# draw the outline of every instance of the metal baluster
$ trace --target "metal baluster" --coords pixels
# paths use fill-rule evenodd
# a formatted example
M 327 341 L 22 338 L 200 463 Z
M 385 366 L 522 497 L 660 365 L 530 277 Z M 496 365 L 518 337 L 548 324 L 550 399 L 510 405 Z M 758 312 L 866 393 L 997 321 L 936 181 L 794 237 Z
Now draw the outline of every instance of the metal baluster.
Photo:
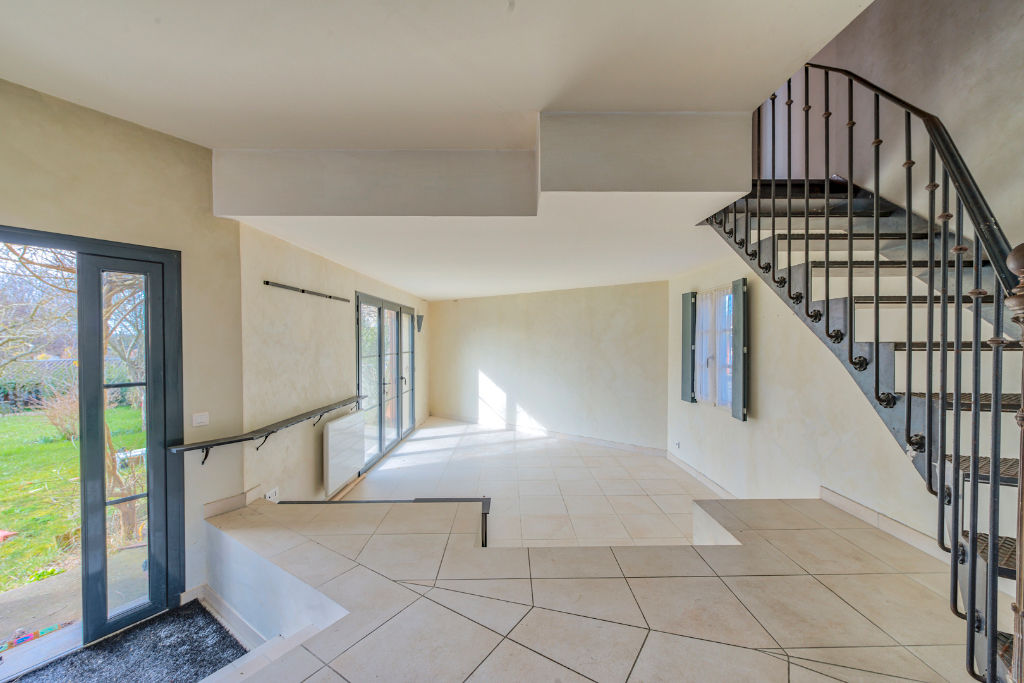
M 939 252 L 941 260 L 940 311 L 940 347 L 941 351 L 939 373 L 940 383 L 939 392 L 944 398 L 948 391 L 948 308 L 949 304 L 948 289 L 948 267 L 949 263 L 948 252 L 948 223 L 952 216 L 949 212 L 949 175 L 944 167 L 942 181 L 942 196 L 941 213 L 938 218 L 942 223 Z M 937 536 L 939 547 L 949 552 L 955 545 L 956 539 L 952 537 L 947 545 L 945 526 L 945 505 L 949 503 L 950 489 L 946 484 L 947 474 L 946 467 L 947 441 L 946 437 L 947 425 L 947 411 L 943 402 L 943 408 L 940 412 L 939 419 L 938 470 L 938 485 L 943 494 L 938 497 L 938 520 Z M 954 465 L 954 477 L 959 471 L 959 462 Z M 934 234 L 929 237 L 934 241 Z M 934 156 L 934 146 L 931 154 Z
M 928 256 L 926 338 L 926 386 L 925 393 L 929 397 L 925 404 L 925 437 L 927 470 L 926 483 L 929 494 L 938 495 L 938 488 L 934 480 L 934 406 L 932 398 L 933 390 L 934 304 L 935 270 L 935 190 L 939 187 L 935 180 L 935 145 L 929 144 L 929 183 L 926 187 L 929 200 L 928 227 Z M 945 411 L 945 394 L 941 397 L 943 413 Z M 938 540 L 940 547 L 945 548 L 942 537 Z
M 809 143 L 810 131 L 809 127 L 810 121 L 809 114 L 811 107 L 809 100 L 809 85 L 810 75 L 809 68 L 805 66 L 804 71 L 804 99 L 805 103 L 802 109 L 804 113 L 804 200 L 805 222 L 804 251 L 805 264 L 804 275 L 804 298 L 805 314 L 812 322 L 819 322 L 822 318 L 821 310 L 811 310 L 812 293 L 811 276 L 811 262 L 809 256 L 810 213 L 810 202 L 809 198 L 810 158 Z
M 799 305 L 802 301 L 803 295 L 799 292 L 793 293 L 792 267 L 792 143 L 792 79 L 787 79 L 787 99 L 785 103 L 786 107 L 787 123 L 787 185 L 787 274 L 785 278 L 787 282 L 787 295 L 792 302 Z M 805 270 L 807 265 L 805 262 Z
M 988 546 L 985 617 L 987 645 L 986 657 L 988 680 L 995 683 L 997 668 L 998 596 L 999 540 L 999 507 L 1001 488 L 1000 476 L 1001 456 L 1001 411 L 1002 355 L 1005 342 L 1003 335 L 1003 288 L 997 280 L 993 294 L 993 335 L 988 343 L 992 349 L 991 452 L 990 456 Z M 973 265 L 980 272 L 980 260 Z
M 732 204 L 732 217 L 733 221 L 732 234 L 734 243 L 738 246 L 742 247 L 745 243 L 738 230 L 738 201 Z
M 777 124 L 775 103 L 777 97 L 774 92 L 770 97 L 771 107 L 771 120 L 772 124 L 771 135 L 771 179 L 772 183 L 771 192 L 771 258 L 770 265 L 774 270 L 772 281 L 777 287 L 782 288 L 786 286 L 787 277 L 780 278 L 775 275 L 778 271 L 778 258 L 776 232 L 776 208 L 777 194 L 776 171 L 777 154 L 776 135 Z
M 838 329 L 832 330 L 830 316 L 830 118 L 832 113 L 829 109 L 829 87 L 830 75 L 828 71 L 824 71 L 824 110 L 823 114 L 824 124 L 824 168 L 825 184 L 824 197 L 825 251 L 825 279 L 824 318 L 826 325 L 826 334 L 833 343 L 840 343 L 843 338 L 843 331 Z
M 744 200 L 745 232 L 745 244 L 743 248 L 745 254 L 752 261 L 758 258 L 758 251 L 756 247 L 751 250 L 753 242 L 751 238 L 751 233 L 752 229 L 748 195 Z M 754 172 L 758 195 L 760 191 L 760 173 L 761 159 L 759 126 L 760 114 L 760 106 L 753 115 L 754 125 L 757 130 L 755 146 L 755 163 Z
M 730 209 L 732 209 L 734 205 L 728 205 L 722 212 L 722 220 L 721 225 L 723 232 L 726 236 L 733 236 L 733 230 L 729 226 L 728 218 Z
M 853 256 L 854 252 L 853 193 L 854 128 L 855 124 L 853 116 L 853 80 L 848 77 L 848 91 L 847 152 L 848 156 L 847 185 L 847 207 L 848 253 L 847 294 L 848 314 L 847 325 L 848 347 L 848 360 L 852 367 L 859 371 L 867 370 L 868 360 L 862 356 L 854 356 L 855 330 L 855 306 L 853 286 Z
M 744 197 L 745 232 L 745 239 L 744 252 L 751 261 L 757 258 L 757 251 L 756 247 L 752 252 L 748 250 L 752 243 L 751 234 L 752 229 L 750 213 L 749 197 Z
M 879 305 L 880 297 L 880 148 L 883 142 L 880 136 L 880 96 L 876 93 L 873 99 L 873 127 L 874 138 L 872 142 L 874 174 L 873 203 L 874 255 L 873 273 L 874 279 L 873 313 L 874 317 L 874 336 L 873 357 L 875 361 L 874 366 L 874 387 L 875 397 L 879 404 L 886 408 L 893 408 L 896 403 L 896 398 L 891 392 L 880 392 L 880 365 L 878 361 L 880 352 L 880 309 Z
M 981 260 L 980 241 L 975 232 L 973 259 L 973 288 L 968 294 L 972 299 L 973 332 L 972 337 L 972 386 L 970 395 L 971 415 L 971 446 L 969 470 L 970 489 L 967 551 L 968 571 L 968 587 L 966 603 L 967 623 L 966 663 L 968 672 L 978 680 L 985 680 L 974 671 L 974 660 L 976 647 L 975 632 L 981 632 L 983 625 L 980 613 L 977 608 L 977 574 L 978 564 L 977 541 L 979 503 L 978 499 L 979 491 L 980 411 L 980 363 L 982 305 L 983 297 L 988 293 L 981 288 L 981 270 L 978 266 Z M 959 401 L 963 399 L 958 396 L 953 399 Z
M 758 157 L 759 161 L 758 168 L 758 174 L 756 192 L 756 201 L 757 211 L 756 215 L 757 223 L 757 263 L 762 272 L 769 273 L 773 265 L 767 261 L 762 262 L 762 255 L 764 250 L 762 242 L 762 230 L 761 211 L 763 163 L 764 159 L 762 140 L 763 131 L 762 112 L 764 105 L 762 104 L 757 111 L 757 137 Z M 774 195 L 774 183 L 772 190 Z M 774 172 L 774 162 L 773 164 L 773 174 Z
M 905 437 L 908 448 L 921 453 L 924 449 L 924 435 L 912 434 L 912 378 L 913 356 L 912 350 L 913 334 L 912 324 L 913 318 L 913 259 L 912 226 L 913 213 L 912 202 L 912 169 L 915 163 L 912 158 L 911 115 L 909 111 L 905 111 L 905 161 L 903 165 L 905 169 L 906 215 L 906 338 L 907 345 L 905 387 L 907 398 L 905 409 Z M 932 401 L 931 395 L 926 395 L 925 402 Z M 929 477 L 929 491 L 931 489 Z
M 951 563 L 950 590 L 950 609 L 955 615 L 967 619 L 967 612 L 960 612 L 958 599 L 959 589 L 959 566 L 967 560 L 967 552 L 963 544 L 962 530 L 961 505 L 961 413 L 962 380 L 963 370 L 962 356 L 964 291 L 963 286 L 963 255 L 968 249 L 963 243 L 963 205 L 958 195 L 955 210 L 955 245 L 952 250 L 955 255 L 955 291 L 954 342 L 953 431 L 953 460 L 955 471 L 952 488 L 951 511 L 951 527 L 950 534 L 957 546 L 956 556 Z

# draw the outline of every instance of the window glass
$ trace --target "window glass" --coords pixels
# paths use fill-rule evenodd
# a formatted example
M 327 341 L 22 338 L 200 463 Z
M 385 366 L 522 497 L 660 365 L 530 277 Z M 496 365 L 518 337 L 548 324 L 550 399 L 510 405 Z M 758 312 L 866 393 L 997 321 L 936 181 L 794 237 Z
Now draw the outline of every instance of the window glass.
M 732 319 L 732 300 L 731 288 L 724 287 L 697 294 L 695 330 L 695 392 L 697 400 L 719 406 L 731 406 L 732 392 Z

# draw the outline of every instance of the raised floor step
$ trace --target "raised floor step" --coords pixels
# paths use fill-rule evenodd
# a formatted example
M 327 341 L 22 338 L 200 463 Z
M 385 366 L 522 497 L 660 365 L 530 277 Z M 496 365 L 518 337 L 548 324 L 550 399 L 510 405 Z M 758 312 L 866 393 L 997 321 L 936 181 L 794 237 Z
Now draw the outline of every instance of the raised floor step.
M 1016 578 L 1016 539 L 1012 537 L 1000 536 L 998 550 L 998 575 L 1005 578 Z M 978 532 L 977 537 L 977 551 L 980 557 L 987 558 L 989 550 L 989 534 Z M 965 541 L 969 539 L 968 532 L 964 530 L 963 537 Z
M 1019 479 L 1020 463 L 1019 459 L 1000 458 L 1000 483 L 1008 485 L 1017 485 Z M 991 458 L 986 456 L 978 458 L 978 466 L 979 482 L 988 482 L 991 476 Z M 962 473 L 969 476 L 971 456 L 961 455 L 959 468 Z M 946 455 L 946 461 L 952 463 L 953 455 Z
M 1001 412 L 1014 412 L 1021 407 L 1021 394 L 1000 394 L 1000 406 Z M 979 398 L 979 406 L 981 411 L 991 411 L 992 407 L 993 397 L 991 393 L 980 393 Z M 972 393 L 961 393 L 959 402 L 962 410 L 970 410 L 972 405 Z M 956 402 L 956 396 L 948 392 L 945 396 L 947 409 L 952 409 Z M 926 398 L 925 392 L 912 392 L 913 398 Z M 942 395 L 933 392 L 930 396 L 934 399 L 939 399 Z M 897 395 L 906 395 L 902 393 Z

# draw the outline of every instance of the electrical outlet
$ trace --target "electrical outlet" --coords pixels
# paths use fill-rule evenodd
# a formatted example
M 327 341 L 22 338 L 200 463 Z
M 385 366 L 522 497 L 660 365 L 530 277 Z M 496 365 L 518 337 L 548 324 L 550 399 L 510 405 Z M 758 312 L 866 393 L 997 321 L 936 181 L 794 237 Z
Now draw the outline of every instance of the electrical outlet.
M 192 413 L 192 427 L 200 427 L 209 425 L 209 412 L 201 412 L 199 413 Z
M 681 445 L 679 441 L 676 441 L 675 444 L 675 448 L 678 449 L 682 446 Z
M 266 492 L 264 496 L 265 500 L 275 503 L 277 503 L 279 499 L 279 491 L 278 487 L 274 487 Z

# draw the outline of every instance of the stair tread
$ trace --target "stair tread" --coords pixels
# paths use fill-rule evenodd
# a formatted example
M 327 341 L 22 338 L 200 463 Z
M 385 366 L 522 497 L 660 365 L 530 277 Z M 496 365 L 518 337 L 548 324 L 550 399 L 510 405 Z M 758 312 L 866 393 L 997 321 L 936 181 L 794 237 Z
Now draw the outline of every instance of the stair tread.
M 1000 458 L 1000 480 L 1005 483 L 1014 482 L 1019 478 L 1020 464 L 1020 459 Z M 991 458 L 987 456 L 982 456 L 978 458 L 978 470 L 979 478 L 987 478 L 991 476 Z M 970 469 L 971 456 L 962 455 L 958 458 L 960 459 L 959 468 L 961 472 L 968 473 Z M 946 461 L 952 463 L 953 455 L 946 455 Z
M 881 260 L 878 264 L 880 269 L 893 269 L 900 268 L 904 269 L 908 266 L 906 261 Z M 852 263 L 854 268 L 874 268 L 875 264 L 874 260 L 854 260 Z M 929 260 L 915 260 L 911 262 L 911 269 L 929 267 Z M 830 268 L 848 268 L 848 262 L 844 260 L 840 261 L 828 261 Z M 810 261 L 812 268 L 824 268 L 827 261 L 816 261 Z M 964 260 L 962 264 L 964 268 L 969 268 L 973 267 L 973 260 Z M 955 268 L 957 263 L 953 260 L 947 261 L 948 267 Z M 942 260 L 931 262 L 935 267 L 941 267 Z M 984 259 L 982 262 L 983 267 L 990 265 L 990 261 Z
M 1019 351 L 1022 349 L 1021 342 L 1010 341 L 1002 347 L 1004 351 L 1008 350 Z M 911 343 L 911 350 L 918 350 L 922 351 L 927 350 L 927 342 L 920 341 Z M 973 342 L 964 340 L 961 344 L 961 351 L 973 351 Z M 895 342 L 895 351 L 907 351 L 907 342 Z M 979 349 L 982 351 L 991 351 L 994 349 L 983 341 Z M 946 349 L 952 351 L 956 349 L 955 342 L 947 342 Z M 933 350 L 941 350 L 941 342 L 933 342 Z
M 905 232 L 887 232 L 879 234 L 879 239 L 883 241 L 890 240 L 905 240 L 906 236 Z M 866 233 L 854 232 L 852 238 L 856 241 L 874 241 L 874 236 L 873 232 Z M 840 241 L 847 242 L 849 234 L 845 232 L 840 232 L 828 235 L 830 241 Z M 823 241 L 826 237 L 823 232 L 807 233 L 807 238 L 811 241 Z M 929 235 L 927 232 L 916 232 L 911 235 L 912 240 L 920 240 L 927 239 Z M 804 232 L 798 232 L 794 230 L 792 233 L 792 239 L 802 241 L 805 236 Z M 789 240 L 789 234 L 785 233 L 777 235 L 778 239 Z
M 1016 539 L 1012 537 L 1000 536 L 998 543 L 998 565 L 1001 576 L 1012 577 L 1016 575 Z M 983 558 L 987 557 L 989 546 L 989 534 L 977 532 L 977 553 Z M 969 539 L 968 531 L 963 531 L 962 535 L 965 540 Z
M 998 657 L 1006 668 L 1012 670 L 1013 640 L 1013 634 L 999 631 L 997 631 L 996 640 L 996 649 Z
M 906 295 L 880 295 L 878 298 L 880 304 L 904 304 L 908 301 Z M 874 295 L 854 295 L 854 303 L 859 305 L 874 304 Z M 920 304 L 928 304 L 928 295 L 914 295 L 910 297 L 911 303 Z M 961 300 L 964 305 L 973 303 L 973 299 L 968 296 L 964 295 Z M 937 305 L 941 304 L 941 295 L 935 294 L 931 300 Z M 993 303 L 994 297 L 990 296 L 982 297 L 983 303 Z M 947 295 L 947 301 L 952 302 L 955 298 Z
M 1015 412 L 1021 405 L 1021 394 L 1000 394 L 1001 412 Z M 992 404 L 992 394 L 988 393 L 980 393 L 979 400 L 980 409 L 984 411 L 990 411 Z M 961 393 L 959 402 L 962 409 L 971 409 L 971 393 Z M 950 393 L 945 394 L 947 408 L 953 407 L 955 394 Z M 925 392 L 912 392 L 913 398 L 926 398 Z M 932 399 L 938 399 L 942 395 L 936 392 L 931 394 Z M 906 395 L 903 391 L 898 395 Z

